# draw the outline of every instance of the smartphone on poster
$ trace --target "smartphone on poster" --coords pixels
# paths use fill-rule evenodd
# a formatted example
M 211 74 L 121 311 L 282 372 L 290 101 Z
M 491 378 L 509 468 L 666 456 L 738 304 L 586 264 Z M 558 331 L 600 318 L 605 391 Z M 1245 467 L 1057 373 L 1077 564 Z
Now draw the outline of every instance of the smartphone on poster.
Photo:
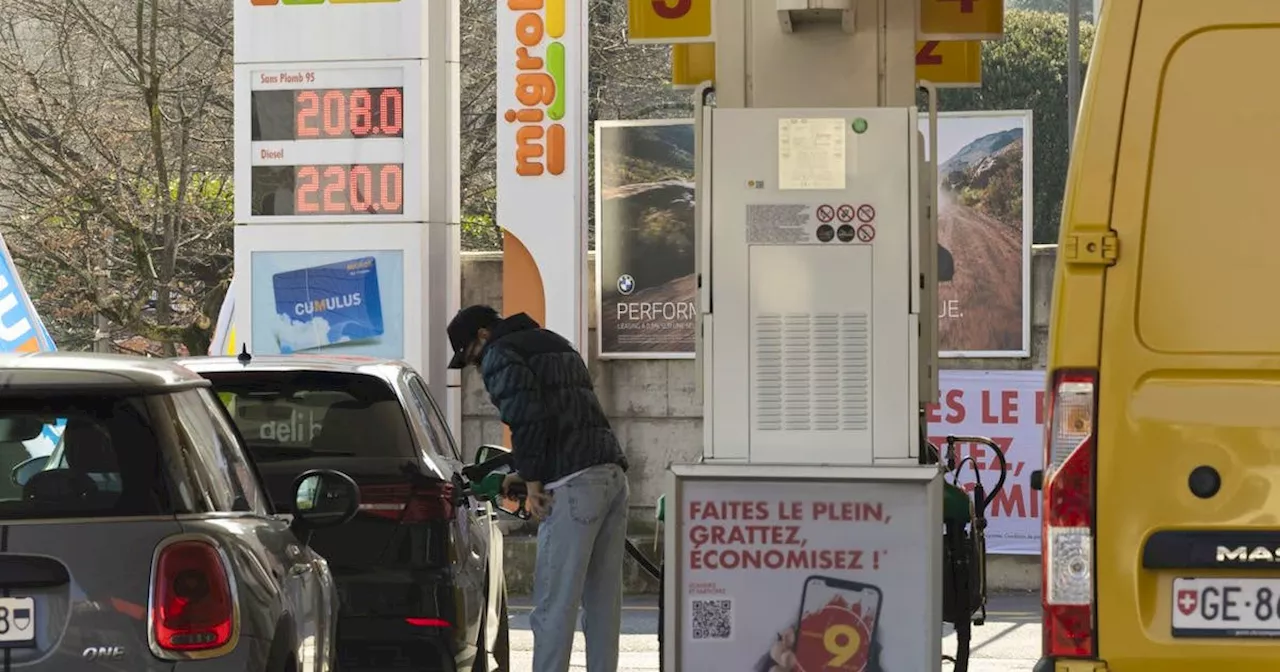
M 877 648 L 875 640 L 882 597 L 880 589 L 874 585 L 830 577 L 810 576 L 804 584 L 795 649 L 798 672 L 876 672 L 879 668 L 873 658 Z

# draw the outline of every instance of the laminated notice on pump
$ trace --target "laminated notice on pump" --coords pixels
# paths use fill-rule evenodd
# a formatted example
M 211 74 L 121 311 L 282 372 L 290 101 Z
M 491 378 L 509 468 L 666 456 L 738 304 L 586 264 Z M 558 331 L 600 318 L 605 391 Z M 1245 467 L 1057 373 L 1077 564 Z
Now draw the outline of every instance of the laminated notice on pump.
M 846 168 L 845 123 L 843 119 L 795 118 L 778 119 L 778 154 L 779 190 L 817 189 L 824 190 L 844 190 L 846 186 Z

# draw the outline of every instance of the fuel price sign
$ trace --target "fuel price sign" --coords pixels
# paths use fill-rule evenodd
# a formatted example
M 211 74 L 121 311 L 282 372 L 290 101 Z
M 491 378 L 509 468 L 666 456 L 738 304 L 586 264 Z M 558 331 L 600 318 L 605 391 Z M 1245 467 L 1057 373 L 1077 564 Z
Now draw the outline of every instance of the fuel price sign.
M 252 69 L 247 73 L 248 91 L 238 91 L 245 104 L 237 106 L 237 122 L 247 123 L 248 153 L 237 164 L 237 184 L 249 184 L 248 193 L 237 191 L 238 220 L 251 222 L 307 222 L 418 221 L 422 207 L 418 133 L 424 108 L 412 83 L 419 81 L 417 62 L 401 62 L 393 66 L 349 67 L 339 68 L 307 65 Z

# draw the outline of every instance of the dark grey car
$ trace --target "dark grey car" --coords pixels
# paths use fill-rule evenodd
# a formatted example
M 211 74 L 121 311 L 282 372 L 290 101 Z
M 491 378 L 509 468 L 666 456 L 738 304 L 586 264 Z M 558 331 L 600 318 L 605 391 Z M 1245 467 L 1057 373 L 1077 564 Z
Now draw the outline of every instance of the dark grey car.
M 291 522 L 274 514 L 236 428 L 204 379 L 167 361 L 120 356 L 46 353 L 0 358 L 0 614 L 0 672 L 76 672 L 81 670 L 274 672 L 327 671 L 333 669 L 337 596 L 327 564 L 306 544 L 310 529 L 340 524 L 354 515 L 360 495 L 353 481 L 337 471 L 319 470 L 301 474 L 294 485 L 296 515 Z
M 288 505 L 289 487 L 298 474 L 314 468 L 337 468 L 350 475 L 361 488 L 360 512 L 347 526 L 315 534 L 314 545 L 331 565 L 340 596 L 338 647 L 341 671 L 488 672 L 509 669 L 509 630 L 503 560 L 503 536 L 492 504 L 465 495 L 464 460 L 444 417 L 420 375 L 406 362 L 352 356 L 276 355 L 272 356 L 186 358 L 178 362 L 212 381 L 215 390 L 229 407 L 270 494 L 282 509 Z

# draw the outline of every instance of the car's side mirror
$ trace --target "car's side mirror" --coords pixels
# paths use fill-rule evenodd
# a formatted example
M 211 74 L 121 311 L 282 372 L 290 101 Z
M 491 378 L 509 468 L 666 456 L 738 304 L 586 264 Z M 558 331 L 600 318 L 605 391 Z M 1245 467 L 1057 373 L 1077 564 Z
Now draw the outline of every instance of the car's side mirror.
M 505 447 L 492 444 L 486 444 L 481 446 L 477 449 L 474 464 L 478 465 L 488 462 L 497 457 L 510 454 L 511 450 Z
M 359 506 L 359 487 L 347 474 L 331 470 L 312 470 L 303 473 L 294 482 L 293 528 L 297 531 L 309 531 L 343 524 L 354 518 Z
M 25 486 L 28 481 L 37 473 L 43 470 L 47 465 L 50 456 L 40 456 L 32 457 L 16 465 L 11 472 L 11 478 L 14 484 L 21 486 Z

